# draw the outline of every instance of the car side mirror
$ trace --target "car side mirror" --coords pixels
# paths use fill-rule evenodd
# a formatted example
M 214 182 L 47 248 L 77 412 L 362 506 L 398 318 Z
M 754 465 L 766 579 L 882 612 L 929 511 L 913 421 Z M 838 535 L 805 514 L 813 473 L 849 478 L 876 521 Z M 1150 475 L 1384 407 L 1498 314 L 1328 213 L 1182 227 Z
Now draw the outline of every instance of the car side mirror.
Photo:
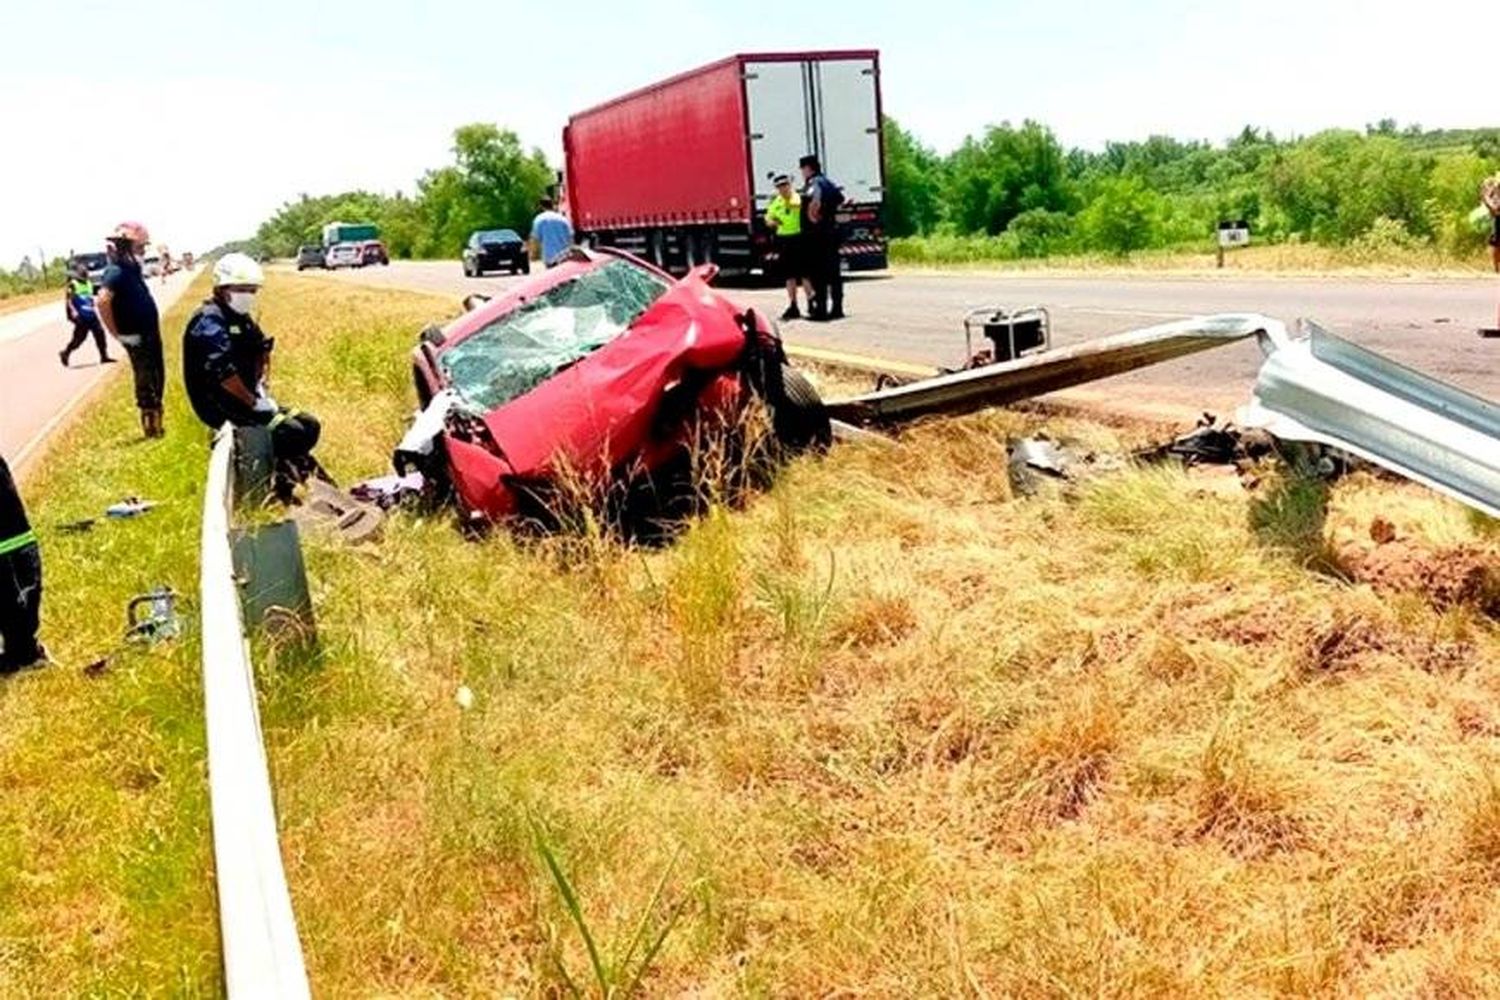
M 489 302 L 491 297 L 478 293 L 473 293 L 463 298 L 463 307 L 465 312 L 472 311 Z

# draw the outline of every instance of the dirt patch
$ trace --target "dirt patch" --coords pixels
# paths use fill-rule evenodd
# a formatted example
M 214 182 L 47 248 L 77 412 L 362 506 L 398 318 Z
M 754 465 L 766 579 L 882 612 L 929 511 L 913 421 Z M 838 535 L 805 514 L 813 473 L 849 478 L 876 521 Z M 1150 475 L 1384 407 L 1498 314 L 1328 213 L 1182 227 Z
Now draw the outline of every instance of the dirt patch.
M 1438 549 L 1407 539 L 1396 539 L 1385 522 L 1377 521 L 1371 532 L 1377 543 L 1373 549 L 1350 545 L 1340 549 L 1339 564 L 1354 581 L 1365 583 L 1381 593 L 1418 593 L 1424 595 L 1432 605 L 1440 609 L 1466 604 L 1491 617 L 1500 617 L 1500 552 L 1490 546 L 1467 544 Z
M 1289 620 L 1285 611 L 1278 608 L 1253 608 L 1240 615 L 1219 622 L 1216 631 L 1221 639 L 1246 647 L 1282 646 L 1291 650 L 1296 667 L 1305 674 L 1330 674 L 1372 665 L 1381 660 L 1398 660 L 1428 672 L 1439 673 L 1461 668 L 1472 661 L 1474 649 L 1470 643 L 1429 636 L 1413 635 L 1377 617 L 1337 608 L 1313 620 Z

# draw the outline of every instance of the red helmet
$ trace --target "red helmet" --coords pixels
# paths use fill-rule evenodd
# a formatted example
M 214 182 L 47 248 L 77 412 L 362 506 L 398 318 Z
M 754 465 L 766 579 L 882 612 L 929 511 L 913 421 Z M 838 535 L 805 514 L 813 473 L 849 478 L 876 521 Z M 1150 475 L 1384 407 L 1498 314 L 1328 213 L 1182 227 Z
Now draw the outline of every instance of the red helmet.
M 108 238 L 113 239 L 127 239 L 142 244 L 149 243 L 149 234 L 144 224 L 137 221 L 127 220 L 118 224 Z

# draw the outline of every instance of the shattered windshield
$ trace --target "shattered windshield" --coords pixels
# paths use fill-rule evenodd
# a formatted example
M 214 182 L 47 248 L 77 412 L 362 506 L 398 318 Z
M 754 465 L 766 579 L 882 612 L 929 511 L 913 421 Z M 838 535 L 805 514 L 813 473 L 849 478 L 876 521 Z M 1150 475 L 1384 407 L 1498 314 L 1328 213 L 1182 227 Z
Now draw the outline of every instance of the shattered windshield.
M 564 367 L 584 357 L 620 335 L 670 287 L 669 281 L 624 260 L 614 260 L 546 291 L 443 352 L 440 363 L 452 388 L 471 409 L 489 410 L 524 394 Z

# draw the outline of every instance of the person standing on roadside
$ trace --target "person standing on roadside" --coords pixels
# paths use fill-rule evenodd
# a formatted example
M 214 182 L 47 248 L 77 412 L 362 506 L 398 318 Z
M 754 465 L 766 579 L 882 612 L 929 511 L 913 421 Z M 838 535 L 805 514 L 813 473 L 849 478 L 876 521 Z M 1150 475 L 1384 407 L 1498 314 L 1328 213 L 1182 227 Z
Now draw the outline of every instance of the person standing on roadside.
M 159 313 L 143 275 L 141 260 L 150 235 L 141 223 L 126 221 L 117 226 L 108 239 L 114 259 L 102 277 L 103 288 L 97 299 L 98 312 L 107 331 L 124 346 L 130 359 L 143 432 L 147 438 L 164 437 L 163 404 L 165 372 Z
M 1491 248 L 1492 258 L 1495 272 L 1500 274 L 1500 174 L 1485 180 L 1481 186 L 1481 201 L 1491 214 L 1492 231 L 1488 241 Z
M 542 198 L 539 203 L 539 211 L 533 220 L 530 236 L 530 242 L 544 266 L 551 267 L 558 263 L 573 245 L 574 231 L 571 223 L 566 216 L 556 210 L 551 198 Z
M 42 566 L 38 545 L 8 465 L 0 456 L 0 674 L 10 674 L 45 661 L 47 653 L 37 639 L 42 591 Z
M 74 262 L 65 290 L 65 310 L 68 320 L 74 325 L 70 342 L 59 354 L 62 365 L 68 368 L 71 354 L 82 345 L 91 334 L 99 355 L 100 364 L 113 363 L 115 359 L 109 356 L 104 331 L 99 319 L 95 302 L 95 289 L 83 261 Z
M 802 229 L 808 266 L 814 289 L 814 298 L 809 310 L 809 318 L 818 321 L 843 319 L 843 286 L 837 211 L 844 199 L 838 187 L 824 175 L 818 156 L 809 154 L 800 159 L 799 164 L 805 183 L 802 199 Z
M 781 317 L 783 321 L 800 318 L 797 295 L 798 284 L 804 286 L 809 312 L 811 312 L 813 297 L 812 285 L 807 279 L 801 222 L 801 199 L 792 186 L 789 176 L 782 174 L 774 178 L 776 192 L 766 210 L 765 222 L 772 232 L 779 270 L 785 281 L 789 304 Z

